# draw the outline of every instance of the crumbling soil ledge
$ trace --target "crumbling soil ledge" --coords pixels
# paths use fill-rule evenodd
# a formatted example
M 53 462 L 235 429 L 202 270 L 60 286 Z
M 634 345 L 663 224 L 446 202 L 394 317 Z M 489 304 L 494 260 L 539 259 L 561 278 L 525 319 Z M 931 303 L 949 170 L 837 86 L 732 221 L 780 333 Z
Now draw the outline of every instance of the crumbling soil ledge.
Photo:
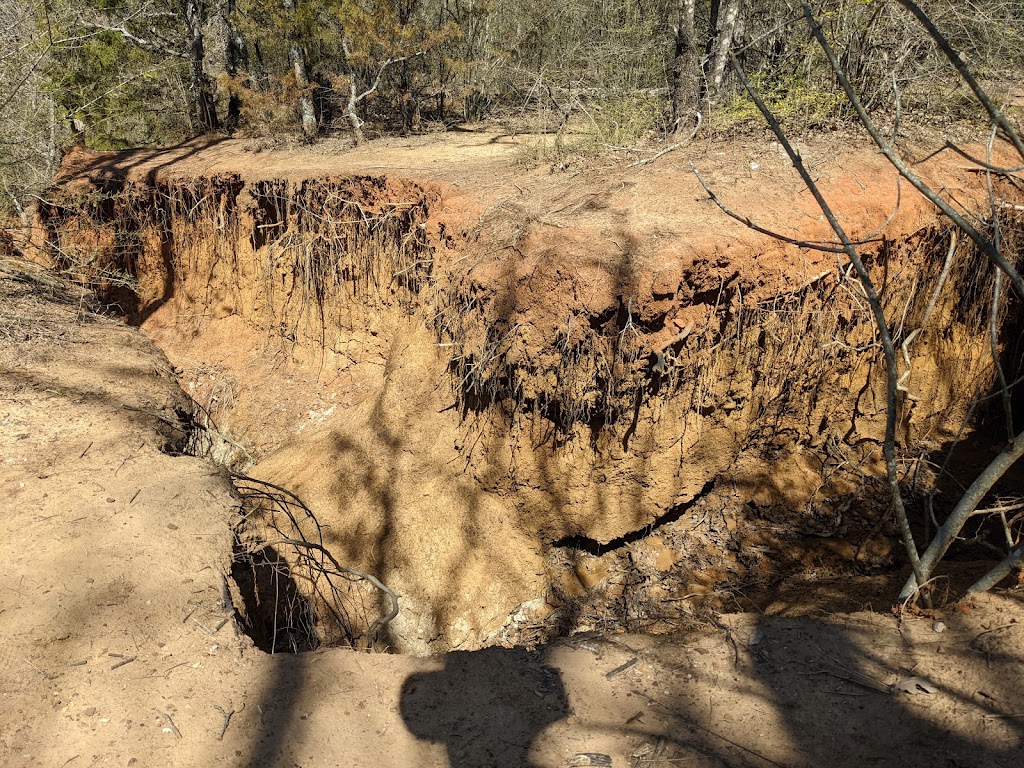
M 166 360 L 135 330 L 82 311 L 78 302 L 42 300 L 33 286 L 0 277 L 0 484 L 5 502 L 0 522 L 0 546 L 7 572 L 0 602 L 0 763 L 14 767 L 93 765 L 136 766 L 474 766 L 563 768 L 580 753 L 607 755 L 617 767 L 655 759 L 698 766 L 861 766 L 873 763 L 927 768 L 946 763 L 982 768 L 1015 765 L 1023 750 L 1024 606 L 1016 592 L 984 596 L 959 609 L 926 617 L 865 614 L 788 618 L 736 615 L 670 637 L 584 634 L 533 650 L 496 648 L 424 659 L 337 649 L 269 657 L 236 632 L 223 590 L 235 503 L 222 470 L 198 459 L 167 454 L 181 442 L 179 409 L 185 405 Z M 935 687 L 935 693 L 893 694 L 888 687 L 914 675 Z
M 455 148 L 425 139 L 410 147 L 376 146 L 329 157 L 321 150 L 254 153 L 231 141 L 156 151 L 71 155 L 38 217 L 56 262 L 83 270 L 165 349 L 225 440 L 221 459 L 255 464 L 252 474 L 296 492 L 316 515 L 337 558 L 392 585 L 404 603 L 385 640 L 389 648 L 418 653 L 535 642 L 585 627 L 669 628 L 721 602 L 718 587 L 770 583 L 785 568 L 880 569 L 894 566 L 892 549 L 862 547 L 886 510 L 885 492 L 877 486 L 885 398 L 873 326 L 849 274 L 837 268 L 835 254 L 780 244 L 733 222 L 707 201 L 687 165 L 693 159 L 731 206 L 798 239 L 829 241 L 829 230 L 776 147 L 740 147 L 758 158 L 740 171 L 728 159 L 737 147 L 671 154 L 646 167 L 598 166 L 561 176 L 515 167 L 510 147 L 476 136 Z M 898 435 L 908 462 L 929 456 L 958 431 L 973 394 L 992 380 L 983 306 L 993 275 L 973 248 L 960 244 L 927 201 L 914 193 L 897 194 L 895 173 L 873 148 L 822 144 L 802 150 L 866 259 L 903 334 L 917 329 Z M 982 177 L 945 152 L 918 169 L 964 206 L 985 209 Z M 953 261 L 927 328 L 918 328 L 950 252 Z M 1002 231 L 1009 251 L 1020 243 L 1021 217 L 1010 213 Z M 586 555 L 619 542 L 617 562 L 596 562 Z M 321 624 L 321 642 L 349 635 Z M 121 275 L 136 283 L 127 294 L 111 277 Z

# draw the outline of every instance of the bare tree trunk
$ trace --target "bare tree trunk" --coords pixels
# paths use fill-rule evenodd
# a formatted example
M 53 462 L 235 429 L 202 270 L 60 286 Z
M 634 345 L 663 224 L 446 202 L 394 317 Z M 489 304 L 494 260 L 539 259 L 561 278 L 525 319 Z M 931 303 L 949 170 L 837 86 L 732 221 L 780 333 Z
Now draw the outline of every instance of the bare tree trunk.
M 310 89 L 310 84 L 304 52 L 301 46 L 293 42 L 290 48 L 290 56 L 294 70 L 297 87 L 300 91 L 300 106 L 303 134 L 308 141 L 314 139 L 318 130 L 317 119 Z
M 707 46 L 707 58 L 705 62 L 705 96 L 708 103 L 713 104 L 718 100 L 724 79 L 725 70 L 740 12 L 741 0 L 712 0 L 710 34 Z
M 211 83 L 205 71 L 205 52 L 202 32 L 206 16 L 201 0 L 186 0 L 184 6 L 185 16 L 189 37 L 190 84 L 193 100 L 193 117 L 196 129 L 202 133 L 210 133 L 220 128 Z
M 304 49 L 295 38 L 296 34 L 293 30 L 289 51 L 290 61 L 295 75 L 296 85 L 300 92 L 299 102 L 303 134 L 307 141 L 314 140 L 318 132 L 318 122 L 310 88 L 310 82 Z M 289 16 L 293 16 L 295 8 L 295 0 L 283 0 L 284 9 Z
M 342 35 L 342 47 L 345 58 L 344 65 L 348 71 L 349 83 L 349 97 L 346 109 L 346 114 L 353 132 L 354 142 L 358 145 L 364 144 L 365 138 L 362 129 L 363 122 L 358 113 L 359 98 L 355 71 L 351 65 L 351 54 L 348 38 Z
M 410 57 L 404 57 L 398 79 L 400 98 L 400 107 L 402 119 L 402 129 L 403 135 L 409 135 L 420 128 L 420 112 L 419 95 L 414 88 L 414 77 L 410 64 Z M 402 29 L 407 29 L 411 22 L 414 15 L 420 4 L 420 0 L 400 0 L 397 5 L 397 19 Z
M 699 108 L 701 73 L 699 52 L 695 45 L 695 0 L 678 0 L 678 22 L 675 28 L 675 49 L 673 61 L 672 130 L 673 135 L 678 137 L 684 130 L 684 122 L 697 113 Z
M 358 98 L 357 93 L 356 82 L 354 76 L 350 77 L 350 94 L 347 106 L 347 116 L 352 129 L 355 142 L 358 146 L 365 142 L 365 138 L 362 130 L 363 121 L 359 118 L 357 111 Z
M 1020 569 L 1024 563 L 1024 546 L 1020 546 L 1015 549 L 1001 562 L 967 590 L 967 595 L 984 592 L 994 587 L 1003 579 L 1010 575 L 1013 570 Z
M 248 58 L 245 41 L 237 27 L 234 20 L 235 6 L 235 0 L 224 0 L 221 6 L 225 47 L 224 56 L 224 64 L 227 75 L 233 78 L 237 75 L 240 69 L 244 68 Z M 230 130 L 236 128 L 240 122 L 242 101 L 236 89 L 232 87 L 229 93 L 225 126 Z
M 402 120 L 402 135 L 409 135 L 419 130 L 421 122 L 419 98 L 413 87 L 413 76 L 408 61 L 403 61 L 399 82 Z

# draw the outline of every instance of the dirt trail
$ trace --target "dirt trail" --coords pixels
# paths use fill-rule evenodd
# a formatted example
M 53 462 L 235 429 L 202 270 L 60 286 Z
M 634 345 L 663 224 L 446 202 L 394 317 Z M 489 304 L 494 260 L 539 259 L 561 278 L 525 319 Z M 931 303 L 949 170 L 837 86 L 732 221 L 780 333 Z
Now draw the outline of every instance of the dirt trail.
M 549 767 L 610 765 L 769 766 L 957 765 L 978 767 L 1018 765 L 1024 746 L 1021 722 L 1024 626 L 1019 595 L 991 596 L 943 616 L 945 632 L 935 632 L 932 618 L 896 619 L 864 613 L 820 619 L 725 615 L 719 628 L 694 626 L 672 637 L 581 635 L 533 650 L 494 648 L 424 659 L 338 649 L 269 656 L 240 634 L 223 597 L 235 503 L 222 471 L 200 460 L 165 453 L 181 440 L 175 409 L 183 403 L 165 358 L 135 331 L 69 304 L 41 299 L 36 289 L 6 278 L 0 284 L 0 414 L 5 504 L 0 541 L 9 576 L 0 597 L 0 762 L 7 766 L 396 766 Z M 913 674 L 930 682 L 936 693 L 892 694 L 886 687 Z

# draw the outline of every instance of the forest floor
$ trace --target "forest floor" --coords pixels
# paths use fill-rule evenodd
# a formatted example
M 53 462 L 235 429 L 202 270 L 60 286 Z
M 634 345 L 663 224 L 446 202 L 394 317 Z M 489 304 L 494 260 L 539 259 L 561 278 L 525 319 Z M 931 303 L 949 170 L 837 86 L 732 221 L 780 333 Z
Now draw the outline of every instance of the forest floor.
M 11 766 L 435 766 L 470 767 L 687 766 L 945 766 L 1009 768 L 1024 765 L 1024 593 L 1011 588 L 929 613 L 860 610 L 844 613 L 801 609 L 800 614 L 726 613 L 691 622 L 669 635 L 581 633 L 530 649 L 496 647 L 424 658 L 332 648 L 301 654 L 266 654 L 238 629 L 228 583 L 238 503 L 226 472 L 208 461 L 181 455 L 188 402 L 177 377 L 181 369 L 138 330 L 91 310 L 88 300 L 24 266 L 6 264 L 0 274 L 0 490 L 0 547 L 8 573 L 0 592 L 0 763 Z M 418 168 L 425 179 L 433 162 L 445 160 L 444 183 L 468 189 L 448 202 L 477 212 L 508 195 L 522 179 L 501 175 L 493 153 L 512 163 L 521 149 L 500 146 L 510 138 L 472 136 L 463 157 L 451 138 L 385 142 L 370 149 L 385 167 Z M 243 143 L 124 158 L 141 174 L 173 162 L 175 174 L 245 167 L 255 176 L 300 178 L 329 164 L 331 173 L 366 169 L 366 155 L 330 157 L 326 149 L 262 155 Z M 293 429 L 330 407 L 315 382 L 296 382 L 296 399 L 274 416 L 277 430 Z M 738 148 L 754 175 L 765 165 L 759 149 Z M 174 329 L 155 324 L 154 338 L 170 339 Z M 741 190 L 758 185 L 753 176 L 731 182 Z

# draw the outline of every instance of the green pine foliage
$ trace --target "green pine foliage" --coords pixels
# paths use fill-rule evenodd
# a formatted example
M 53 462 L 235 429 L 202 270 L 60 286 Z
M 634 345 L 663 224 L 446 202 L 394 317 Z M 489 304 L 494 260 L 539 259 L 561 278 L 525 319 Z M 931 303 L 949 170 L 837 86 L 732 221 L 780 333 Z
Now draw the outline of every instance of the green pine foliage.
M 115 149 L 143 145 L 157 145 L 178 141 L 188 134 L 189 126 L 182 99 L 167 96 L 182 93 L 185 87 L 186 75 L 183 61 L 151 53 L 127 42 L 115 32 L 98 32 L 67 47 L 59 61 L 51 61 L 45 70 L 45 88 L 63 114 L 79 118 L 87 127 L 90 146 L 97 149 Z

